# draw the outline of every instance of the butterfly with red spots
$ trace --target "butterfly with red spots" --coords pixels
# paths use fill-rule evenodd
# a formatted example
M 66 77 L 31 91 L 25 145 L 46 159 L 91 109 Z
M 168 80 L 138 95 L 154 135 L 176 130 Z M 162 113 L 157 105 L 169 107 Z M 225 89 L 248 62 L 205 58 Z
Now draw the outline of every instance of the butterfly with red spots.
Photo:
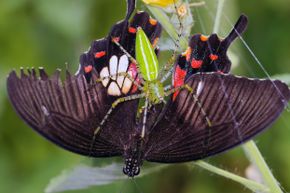
M 174 97 L 169 96 L 164 103 L 145 106 L 145 110 L 140 113 L 148 116 L 138 116 L 139 100 L 138 96 L 148 94 L 144 89 L 137 90 L 136 86 L 145 81 L 138 73 L 135 57 L 135 49 L 136 29 L 141 27 L 158 54 L 157 42 L 161 33 L 161 25 L 145 12 L 137 12 L 131 21 L 130 19 L 135 7 L 135 0 L 128 0 L 127 16 L 124 20 L 114 25 L 106 38 L 94 41 L 89 50 L 80 56 L 80 66 L 78 71 L 74 76 L 67 72 L 66 80 L 61 81 L 59 70 L 51 78 L 40 68 L 38 76 L 34 68 L 26 73 L 22 70 L 19 78 L 14 70 L 9 75 L 7 81 L 7 87 L 10 100 L 16 111 L 25 122 L 42 135 L 56 144 L 70 151 L 87 156 L 100 157 L 122 156 L 125 163 L 123 170 L 125 174 L 131 177 L 138 175 L 144 160 L 153 162 L 174 163 L 197 160 L 220 153 L 245 142 L 264 130 L 276 120 L 282 112 L 290 98 L 290 90 L 286 84 L 278 80 L 264 80 L 239 77 L 229 74 L 231 63 L 227 55 L 227 50 L 232 42 L 247 28 L 247 17 L 242 15 L 229 35 L 221 41 L 215 33 L 208 37 L 198 34 L 191 37 L 189 47 L 185 53 L 180 55 L 174 65 L 173 82 L 170 86 L 177 88 L 169 91 L 180 91 L 174 93 Z M 124 97 L 132 97 L 127 102 Z

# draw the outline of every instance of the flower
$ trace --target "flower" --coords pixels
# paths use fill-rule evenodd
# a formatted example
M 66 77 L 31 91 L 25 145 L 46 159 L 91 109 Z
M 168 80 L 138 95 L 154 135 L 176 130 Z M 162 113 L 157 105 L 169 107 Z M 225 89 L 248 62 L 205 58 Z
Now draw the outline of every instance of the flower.
M 179 0 L 143 0 L 143 2 L 149 5 L 159 6 L 162 7 L 166 7 L 173 4 L 177 2 Z

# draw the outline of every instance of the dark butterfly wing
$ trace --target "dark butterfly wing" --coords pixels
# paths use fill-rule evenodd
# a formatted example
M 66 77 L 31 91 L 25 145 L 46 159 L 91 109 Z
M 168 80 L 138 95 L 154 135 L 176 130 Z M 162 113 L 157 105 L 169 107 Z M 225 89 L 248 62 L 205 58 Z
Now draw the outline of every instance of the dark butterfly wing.
M 175 101 L 171 102 L 165 114 L 152 130 L 148 137 L 147 147 L 145 151 L 145 159 L 149 161 L 160 162 L 181 162 L 201 159 L 229 149 L 248 140 L 274 122 L 283 110 L 290 98 L 290 92 L 287 85 L 277 80 L 273 81 L 269 80 L 248 79 L 231 75 L 224 75 L 216 73 L 202 75 L 198 74 L 191 76 L 186 82 L 193 90 L 197 97 L 198 103 L 187 90 L 182 90 Z
M 239 19 L 230 33 L 225 39 L 221 40 L 219 38 L 216 34 L 212 34 L 208 37 L 198 34 L 192 36 L 189 42 L 189 47 L 185 53 L 178 56 L 175 66 L 175 70 L 173 76 L 173 81 L 175 87 L 181 86 L 187 78 L 196 73 L 201 72 L 216 72 L 229 73 L 231 66 L 231 62 L 227 55 L 227 51 L 232 42 L 245 31 L 248 21 L 247 17 L 245 15 L 241 15 Z
M 159 22 L 151 18 L 147 12 L 137 12 L 130 22 L 129 19 L 133 11 L 132 8 L 135 7 L 135 1 L 128 1 L 128 11 L 125 20 L 119 22 L 113 26 L 107 38 L 99 40 L 93 42 L 88 52 L 83 54 L 80 59 L 80 68 L 78 73 L 85 74 L 87 80 L 90 80 L 92 69 L 95 68 L 101 77 L 106 77 L 121 73 L 128 73 L 137 82 L 139 82 L 137 68 L 136 64 L 125 54 L 124 50 L 130 54 L 134 59 L 135 55 L 135 43 L 137 28 L 141 27 L 149 38 L 151 42 L 155 47 L 157 52 L 158 49 L 156 45 L 161 34 L 162 28 Z M 103 85 L 107 89 L 107 93 L 112 96 L 124 96 L 137 92 L 137 86 L 127 79 L 126 76 L 118 75 L 102 81 Z M 115 42 L 119 44 L 118 46 Z
M 138 103 L 134 101 L 119 105 L 104 126 L 103 126 L 93 142 L 93 135 L 95 130 L 98 126 L 111 106 L 111 98 L 107 96 L 106 92 L 101 84 L 92 84 L 98 75 L 94 73 L 89 84 L 83 75 L 79 75 L 73 76 L 68 73 L 66 79 L 62 82 L 57 71 L 52 77 L 48 77 L 44 70 L 40 68 L 40 78 L 37 77 L 35 70 L 29 71 L 27 76 L 22 69 L 20 77 L 18 77 L 14 71 L 10 73 L 7 82 L 7 87 L 10 100 L 16 111 L 25 122 L 42 135 L 56 144 L 64 148 L 73 152 L 89 156 L 99 157 L 121 155 L 128 137 L 135 125 L 136 111 Z

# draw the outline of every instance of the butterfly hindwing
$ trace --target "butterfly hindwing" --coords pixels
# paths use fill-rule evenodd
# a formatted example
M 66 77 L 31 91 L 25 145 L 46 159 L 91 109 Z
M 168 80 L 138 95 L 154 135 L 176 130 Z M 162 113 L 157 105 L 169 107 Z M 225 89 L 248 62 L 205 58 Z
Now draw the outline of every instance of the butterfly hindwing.
M 188 90 L 183 89 L 174 101 L 170 103 L 164 116 L 152 130 L 149 137 L 147 151 L 145 151 L 145 159 L 149 161 L 162 162 L 181 162 L 201 159 L 221 152 L 229 149 L 246 141 L 269 126 L 280 115 L 290 98 L 290 92 L 287 85 L 279 81 L 251 79 L 216 73 L 202 74 L 193 75 L 185 82 L 193 89 L 196 99 Z
M 181 86 L 187 78 L 193 74 L 205 72 L 212 72 L 229 73 L 231 66 L 231 62 L 227 55 L 227 51 L 232 42 L 244 32 L 247 26 L 248 20 L 245 15 L 241 15 L 234 27 L 228 36 L 222 40 L 215 34 L 212 34 L 208 37 L 200 34 L 196 34 L 191 37 L 189 41 L 189 46 L 186 52 L 178 56 L 175 64 L 175 68 L 173 76 L 173 85 L 176 87 Z M 177 92 L 174 97 L 179 93 Z
M 103 86 L 106 87 L 107 94 L 114 97 L 120 97 L 135 93 L 138 91 L 136 84 L 140 84 L 137 67 L 134 61 L 131 57 L 135 58 L 135 42 L 137 29 L 138 27 L 142 28 L 154 46 L 158 53 L 157 43 L 161 34 L 162 28 L 159 22 L 150 17 L 148 13 L 144 12 L 137 12 L 134 16 L 131 21 L 129 19 L 132 13 L 132 9 L 134 1 L 128 1 L 128 11 L 127 16 L 124 21 L 119 22 L 113 26 L 109 34 L 106 38 L 94 41 L 91 46 L 88 52 L 83 54 L 80 59 L 80 66 L 79 73 L 84 74 L 89 82 L 92 70 L 94 67 L 102 79 Z

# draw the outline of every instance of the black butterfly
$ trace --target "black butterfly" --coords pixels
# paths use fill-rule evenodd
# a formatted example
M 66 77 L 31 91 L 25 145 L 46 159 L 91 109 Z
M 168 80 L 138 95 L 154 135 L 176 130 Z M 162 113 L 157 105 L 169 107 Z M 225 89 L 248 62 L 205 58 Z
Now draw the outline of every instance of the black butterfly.
M 80 69 L 76 75 L 72 75 L 68 72 L 65 80 L 61 82 L 58 70 L 51 78 L 41 68 L 38 76 L 34 69 L 28 70 L 28 74 L 22 70 L 19 78 L 15 71 L 11 72 L 7 81 L 8 94 L 12 104 L 19 115 L 24 121 L 42 135 L 56 144 L 70 151 L 87 156 L 99 157 L 122 156 L 125 160 L 124 173 L 131 177 L 137 175 L 144 160 L 153 162 L 172 163 L 190 161 L 204 158 L 229 149 L 244 142 L 263 130 L 276 120 L 290 99 L 290 92 L 287 85 L 278 80 L 266 80 L 250 79 L 221 73 L 220 71 L 227 73 L 230 68 L 230 62 L 226 56 L 226 49 L 235 37 L 244 30 L 246 24 L 236 24 L 236 29 L 222 42 L 214 35 L 210 36 L 207 47 L 203 48 L 199 45 L 194 49 L 199 53 L 206 49 L 209 54 L 214 54 L 222 59 L 210 58 L 217 63 L 207 62 L 211 67 L 201 65 L 199 70 L 180 62 L 184 56 L 180 56 L 174 68 L 181 66 L 186 73 L 183 81 L 191 87 L 196 94 L 196 101 L 188 90 L 183 90 L 174 98 L 170 98 L 165 107 L 159 105 L 151 107 L 148 116 L 146 127 L 148 131 L 144 139 L 139 138 L 142 122 L 137 116 L 139 100 L 135 100 L 122 103 L 114 110 L 101 130 L 94 136 L 95 130 L 103 119 L 115 99 L 122 96 L 137 92 L 133 84 L 125 84 L 125 77 L 113 77 L 99 83 L 95 82 L 104 74 L 111 74 L 121 69 L 130 72 L 137 81 L 139 79 L 135 65 L 123 51 L 125 50 L 134 57 L 134 46 L 135 36 L 134 30 L 137 26 L 141 26 L 154 45 L 161 33 L 161 25 L 155 20 L 151 19 L 146 12 L 138 12 L 130 23 L 129 19 L 135 7 L 135 1 L 128 0 L 128 7 L 126 19 L 115 25 L 107 38 L 93 42 L 89 51 L 81 56 L 80 63 Z M 112 39 L 116 40 L 123 46 L 124 50 L 112 43 Z M 194 55 L 188 54 L 189 62 L 201 54 Z M 113 87 L 119 91 L 109 90 Z M 237 26 L 242 26 L 241 30 Z

